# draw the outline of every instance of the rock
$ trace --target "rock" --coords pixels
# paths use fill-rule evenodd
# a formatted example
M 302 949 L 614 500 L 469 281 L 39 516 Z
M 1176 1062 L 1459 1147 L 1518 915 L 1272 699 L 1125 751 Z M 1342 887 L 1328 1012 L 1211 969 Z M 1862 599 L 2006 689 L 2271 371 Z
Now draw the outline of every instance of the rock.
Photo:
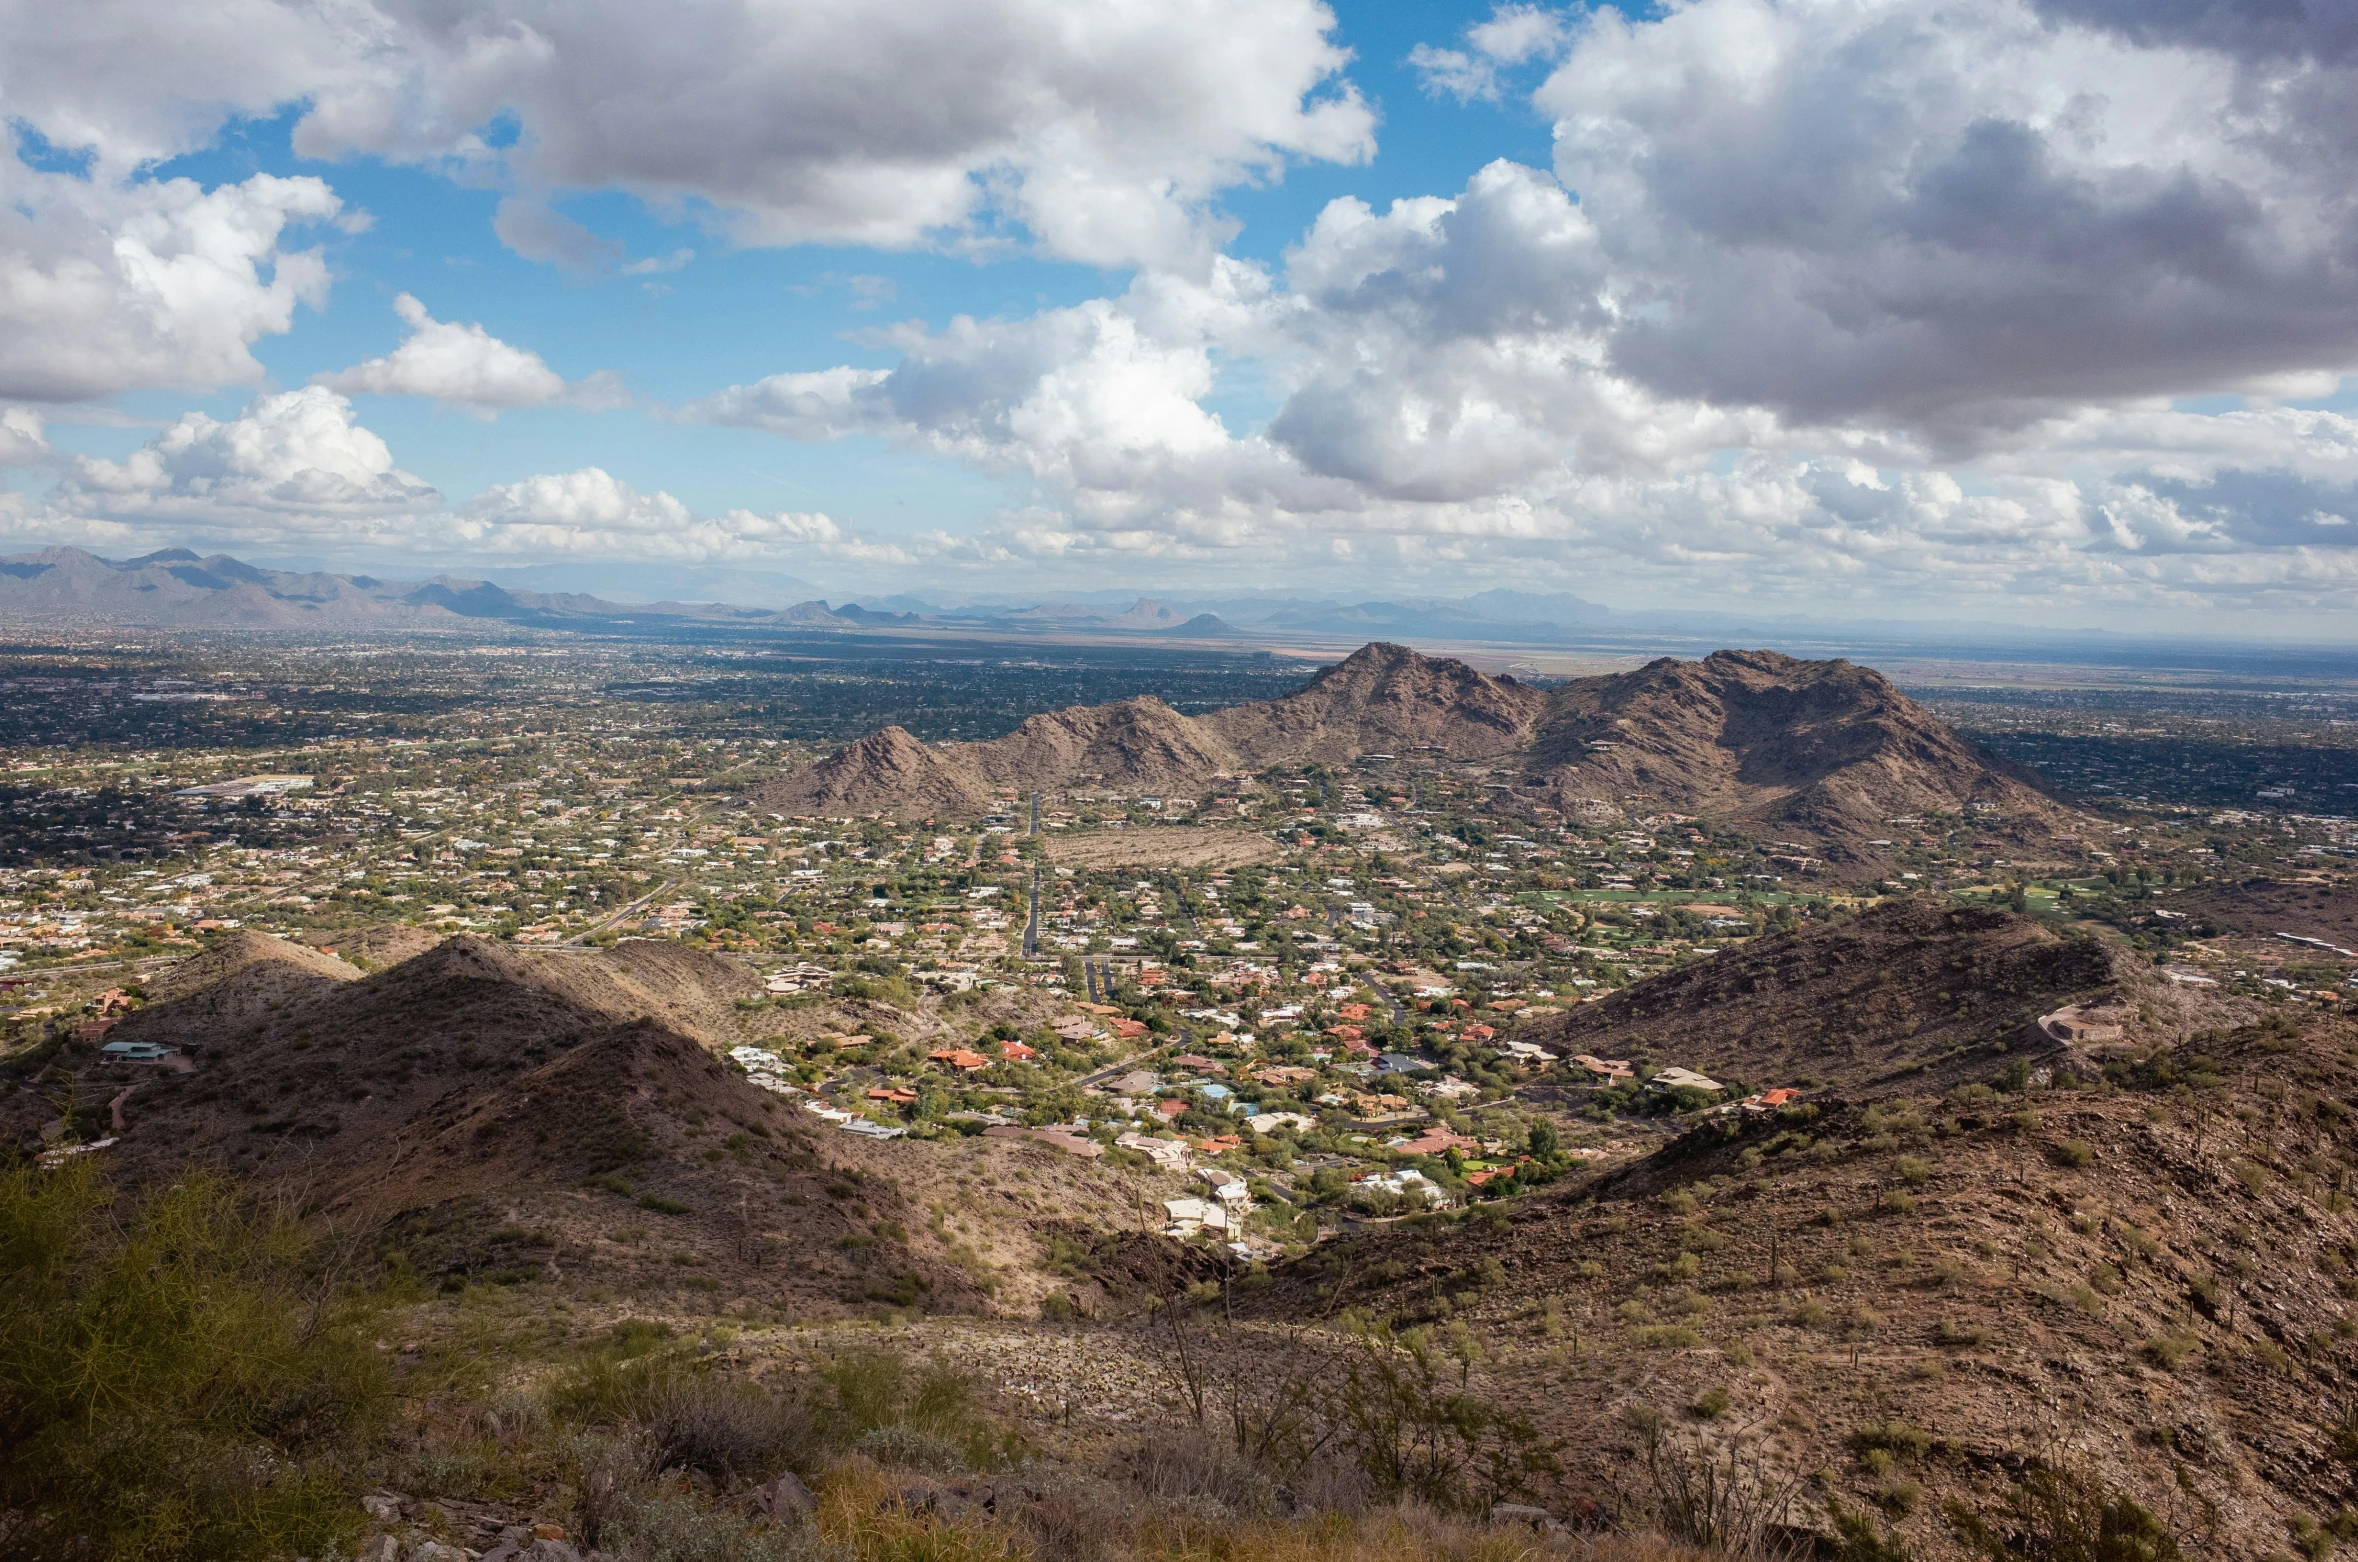
M 522 1555 L 530 1562 L 582 1562 L 581 1553 L 568 1541 L 563 1539 L 539 1538 L 534 1540 L 530 1546 Z
M 772 1480 L 741 1495 L 736 1501 L 780 1525 L 798 1522 L 815 1511 L 815 1499 L 807 1486 L 793 1471 L 785 1471 Z
M 398 1541 L 390 1534 L 380 1534 L 363 1541 L 356 1554 L 356 1562 L 400 1562 L 400 1550 Z
M 1494 1505 L 1489 1514 L 1489 1521 L 1495 1525 L 1514 1525 L 1528 1527 L 1541 1534 L 1553 1534 L 1561 1525 L 1554 1515 L 1543 1509 L 1530 1505 L 1499 1503 Z
M 374 1522 L 390 1525 L 399 1522 L 402 1514 L 403 1499 L 398 1494 L 376 1493 L 362 1497 L 362 1507 Z
M 533 1539 L 564 1541 L 569 1538 L 563 1527 L 555 1524 L 543 1521 L 537 1521 L 531 1526 L 530 1533 Z
M 422 1541 L 408 1553 L 407 1562 L 471 1562 L 468 1553 L 458 1547 L 434 1541 Z

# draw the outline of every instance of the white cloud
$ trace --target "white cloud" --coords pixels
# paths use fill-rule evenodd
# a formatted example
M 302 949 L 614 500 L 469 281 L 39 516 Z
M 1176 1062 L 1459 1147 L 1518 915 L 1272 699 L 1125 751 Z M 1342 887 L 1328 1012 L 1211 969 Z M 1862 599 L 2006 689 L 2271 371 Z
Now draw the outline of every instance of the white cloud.
M 502 410 L 542 406 L 561 401 L 592 405 L 613 405 L 622 397 L 618 381 L 606 373 L 577 385 L 568 384 L 536 354 L 491 336 L 481 325 L 436 321 L 420 301 L 405 292 L 395 299 L 394 309 L 411 332 L 393 353 L 335 373 L 315 376 L 314 383 L 342 394 L 421 395 L 488 419 Z
M 80 401 L 134 388 L 200 389 L 258 381 L 263 371 L 248 349 L 260 337 L 288 332 L 297 304 L 322 305 L 328 285 L 327 267 L 318 251 L 284 246 L 289 228 L 336 218 L 343 204 L 316 178 L 261 175 L 206 190 L 187 178 L 119 184 L 32 169 L 15 157 L 13 137 L 0 131 L 0 398 L 48 402 Z
M 381 0 L 348 60 L 325 74 L 296 133 L 297 150 L 316 157 L 355 154 L 503 169 L 527 195 L 501 209 L 501 234 L 523 254 L 602 264 L 601 244 L 546 206 L 551 191 L 616 189 L 705 214 L 742 244 L 822 242 L 907 247 L 944 239 L 980 242 L 1014 222 L 1050 253 L 1102 264 L 1202 258 L 1225 229 L 1211 206 L 1222 189 L 1274 175 L 1289 159 L 1362 160 L 1372 148 L 1373 115 L 1340 75 L 1349 56 L 1328 38 L 1334 16 L 1315 0 L 1209 0 L 1187 7 L 1123 0 L 1076 8 L 1056 0 L 934 0 L 885 8 L 842 3 L 749 7 L 730 0 L 689 0 L 659 9 L 615 0 L 560 7 L 536 0 Z M 521 131 L 510 148 L 489 148 L 480 133 L 503 114 Z
M 1612 364 L 1663 395 L 1771 407 L 1790 421 L 1914 428 L 1954 450 L 2073 406 L 2152 395 L 2240 389 L 2288 373 L 2358 367 L 2358 211 L 2346 198 L 2358 165 L 2347 112 L 2358 74 L 2310 54 L 2238 60 L 2163 29 L 2146 43 L 2041 14 L 2025 3 L 1857 5 L 1849 0 L 1695 0 L 1642 23 L 1598 8 L 1537 100 L 1556 120 L 1556 171 L 1578 195 L 1613 263 Z M 2098 0 L 2076 0 L 2055 14 L 2100 9 Z
M 44 420 L 36 409 L 19 406 L 0 407 L 0 467 L 37 465 L 49 457 L 52 449 L 45 436 Z
M 1561 52 L 1572 30 L 1564 14 L 1539 6 L 1501 3 L 1487 20 L 1465 29 L 1466 49 L 1458 51 L 1421 43 L 1411 51 L 1407 62 L 1418 72 L 1429 95 L 1454 97 L 1463 102 L 1479 99 L 1497 101 L 1503 93 L 1500 68 L 1554 57 Z
M 491 488 L 440 521 L 438 531 L 452 543 L 478 555 L 661 560 L 683 562 L 761 561 L 791 566 L 816 560 L 868 563 L 910 563 L 915 557 L 894 545 L 863 539 L 825 513 L 758 513 L 736 508 L 715 516 L 699 516 L 667 492 L 644 493 L 599 467 L 538 476 Z
M 291 535 L 363 535 L 387 520 L 433 513 L 441 498 L 431 486 L 397 468 L 385 441 L 355 421 L 349 401 L 323 387 L 261 396 L 229 422 L 189 412 L 122 462 L 76 456 L 49 502 L 59 516 L 172 526 L 208 537 L 250 539 Z

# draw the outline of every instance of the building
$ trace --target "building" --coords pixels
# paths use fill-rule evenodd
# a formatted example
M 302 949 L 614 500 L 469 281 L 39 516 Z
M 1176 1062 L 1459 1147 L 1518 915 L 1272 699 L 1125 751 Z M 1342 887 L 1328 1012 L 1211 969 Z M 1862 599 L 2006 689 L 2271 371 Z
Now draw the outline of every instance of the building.
M 1675 1090 L 1686 1089 L 1716 1094 L 1724 1088 L 1720 1083 L 1700 1073 L 1679 1067 L 1667 1067 L 1655 1074 L 1647 1083 L 1646 1088 L 1650 1093 L 1665 1094 Z

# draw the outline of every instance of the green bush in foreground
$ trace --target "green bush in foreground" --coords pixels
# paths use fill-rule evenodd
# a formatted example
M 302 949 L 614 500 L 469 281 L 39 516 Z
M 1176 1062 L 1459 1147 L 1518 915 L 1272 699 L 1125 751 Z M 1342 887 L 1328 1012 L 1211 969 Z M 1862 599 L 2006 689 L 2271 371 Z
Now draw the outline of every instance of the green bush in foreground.
M 18 1164 L 0 1175 L 0 1511 L 0 1552 L 17 1559 L 141 1559 L 150 1562 L 314 1555 L 358 1533 L 356 1454 L 380 1427 L 390 1400 L 379 1354 L 355 1335 L 356 1311 L 305 1269 L 306 1242 L 290 1223 L 248 1212 L 224 1181 L 196 1174 L 135 1204 L 117 1199 L 88 1159 L 49 1172 Z

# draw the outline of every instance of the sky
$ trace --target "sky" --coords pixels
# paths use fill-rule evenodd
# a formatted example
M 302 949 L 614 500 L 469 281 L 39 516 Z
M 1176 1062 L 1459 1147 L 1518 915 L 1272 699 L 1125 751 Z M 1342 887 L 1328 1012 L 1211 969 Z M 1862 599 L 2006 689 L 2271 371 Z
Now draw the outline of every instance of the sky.
M 165 0 L 0 1 L 0 552 L 71 543 L 120 558 L 166 547 L 414 574 L 573 566 L 813 583 L 829 595 L 1240 588 L 1419 597 L 1514 586 L 1633 608 L 1705 608 L 2344 640 L 2358 636 L 2358 9 L 2341 0 L 1691 0 L 1629 9 L 1262 0 Z

